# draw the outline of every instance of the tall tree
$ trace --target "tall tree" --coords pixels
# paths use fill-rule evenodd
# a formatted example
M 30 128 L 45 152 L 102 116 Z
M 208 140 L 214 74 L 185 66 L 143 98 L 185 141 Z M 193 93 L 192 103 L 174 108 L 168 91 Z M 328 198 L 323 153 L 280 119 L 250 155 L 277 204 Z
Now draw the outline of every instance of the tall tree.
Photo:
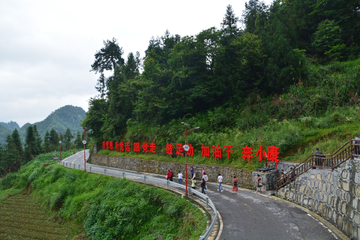
M 82 139 L 83 141 L 80 131 L 77 131 L 76 135 L 75 144 L 77 148 L 83 148 Z
M 225 37 L 234 37 L 239 36 L 240 31 L 237 26 L 238 21 L 239 23 L 239 19 L 240 18 L 236 17 L 231 5 L 228 5 L 226 11 L 226 13 L 221 24 L 221 29 Z
M 25 160 L 28 161 L 32 160 L 37 154 L 37 148 L 36 137 L 34 133 L 34 129 L 33 126 L 30 125 L 27 129 L 26 133 L 25 142 Z
M 68 150 L 70 149 L 71 140 L 73 136 L 71 133 L 70 129 L 68 128 L 67 127 L 63 140 L 64 138 L 65 149 Z
M 51 151 L 50 144 L 50 134 L 48 130 L 47 130 L 44 137 L 44 145 L 43 147 L 45 152 L 47 153 Z
M 99 50 L 101 51 L 96 52 L 95 57 L 95 61 L 91 66 L 91 71 L 95 71 L 95 73 L 99 73 L 97 72 L 103 73 L 104 70 L 113 70 L 115 76 L 115 72 L 116 66 L 120 66 L 124 64 L 124 60 L 122 57 L 123 52 L 122 48 L 118 45 L 117 41 L 114 37 L 112 40 L 109 40 L 103 41 L 104 47 Z
M 105 97 L 107 89 L 106 88 L 106 81 L 107 81 L 104 75 L 104 73 L 101 73 L 101 74 L 98 80 L 97 79 L 97 83 L 95 87 L 98 92 L 100 93 L 100 97 L 103 98 Z
M 38 131 L 37 130 L 37 126 L 35 125 L 33 125 L 33 128 L 36 141 L 35 146 L 36 150 L 35 151 L 37 155 L 41 154 L 42 152 L 41 146 L 42 142 L 42 139 Z
M 53 128 L 50 131 L 50 141 L 51 151 L 58 149 L 59 141 L 59 135 L 57 131 Z

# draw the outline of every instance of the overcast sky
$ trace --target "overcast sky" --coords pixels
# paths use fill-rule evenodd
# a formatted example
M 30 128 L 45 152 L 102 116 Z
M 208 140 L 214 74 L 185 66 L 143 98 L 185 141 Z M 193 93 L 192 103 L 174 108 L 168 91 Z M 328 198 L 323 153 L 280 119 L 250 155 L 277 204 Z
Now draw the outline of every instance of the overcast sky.
M 229 1 L 197 0 L 167 1 L 153 0 L 131 1 L 119 0 L 115 1 L 105 0 L 100 1 L 56 0 L 0 0 L 0 122 L 16 121 L 21 126 L 28 122 L 33 123 L 44 120 L 52 111 L 66 105 L 79 106 L 88 111 L 88 100 L 98 94 L 94 87 L 99 75 L 89 71 L 94 60 L 94 54 L 103 47 L 103 40 L 115 38 L 124 51 L 123 59 L 126 59 L 129 53 L 139 51 L 142 58 L 150 39 L 162 36 L 168 28 L 171 35 L 178 34 L 182 37 L 188 35 L 195 35 L 202 31 L 211 27 L 219 28 L 225 14 L 227 5 L 231 4 L 236 15 L 240 18 L 245 5 L 246 0 Z M 265 4 L 270 4 L 273 0 L 265 0 Z

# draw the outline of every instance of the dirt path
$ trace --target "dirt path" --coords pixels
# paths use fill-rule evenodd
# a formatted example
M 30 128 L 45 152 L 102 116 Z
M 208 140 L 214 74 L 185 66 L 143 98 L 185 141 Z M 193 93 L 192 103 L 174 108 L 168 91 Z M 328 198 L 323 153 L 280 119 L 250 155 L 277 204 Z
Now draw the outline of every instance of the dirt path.
M 69 233 L 64 226 L 49 220 L 45 212 L 40 209 L 40 207 L 33 203 L 32 199 L 28 195 L 18 194 L 0 203 L 0 239 L 9 239 L 13 240 L 20 239 L 42 239 L 55 240 L 70 239 L 74 236 Z

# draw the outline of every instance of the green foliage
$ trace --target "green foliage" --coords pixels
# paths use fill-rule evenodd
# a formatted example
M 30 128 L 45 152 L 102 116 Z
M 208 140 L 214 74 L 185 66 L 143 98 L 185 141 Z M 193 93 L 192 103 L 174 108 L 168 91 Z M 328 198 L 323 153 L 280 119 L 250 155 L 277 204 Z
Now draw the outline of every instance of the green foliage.
M 118 179 L 107 176 L 92 174 L 73 169 L 67 169 L 59 165 L 54 164 L 44 167 L 43 163 L 49 163 L 49 161 L 40 160 L 41 156 L 21 168 L 17 174 L 9 174 L 0 180 L 0 193 L 4 193 L 8 188 L 23 189 L 27 186 L 27 181 L 31 182 L 31 196 L 46 209 L 52 209 L 54 214 L 67 221 L 71 221 L 84 227 L 87 236 L 93 239 L 154 239 L 160 235 L 165 239 L 178 237 L 188 239 L 198 239 L 205 229 L 206 221 L 201 211 L 185 200 L 164 190 L 135 183 L 126 179 Z

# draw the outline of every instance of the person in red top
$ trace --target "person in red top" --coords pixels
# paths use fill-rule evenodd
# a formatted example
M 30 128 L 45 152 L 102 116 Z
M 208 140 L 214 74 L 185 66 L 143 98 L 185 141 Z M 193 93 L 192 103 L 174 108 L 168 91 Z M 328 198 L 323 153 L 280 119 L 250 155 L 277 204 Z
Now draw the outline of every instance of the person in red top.
M 169 169 L 166 175 L 166 179 L 170 181 L 171 177 L 171 173 Z
M 237 194 L 238 190 L 238 178 L 237 180 L 236 176 L 234 176 L 233 181 L 232 193 L 235 194 Z
M 174 177 L 173 171 L 174 170 L 170 169 L 170 181 L 173 181 L 173 175 Z

